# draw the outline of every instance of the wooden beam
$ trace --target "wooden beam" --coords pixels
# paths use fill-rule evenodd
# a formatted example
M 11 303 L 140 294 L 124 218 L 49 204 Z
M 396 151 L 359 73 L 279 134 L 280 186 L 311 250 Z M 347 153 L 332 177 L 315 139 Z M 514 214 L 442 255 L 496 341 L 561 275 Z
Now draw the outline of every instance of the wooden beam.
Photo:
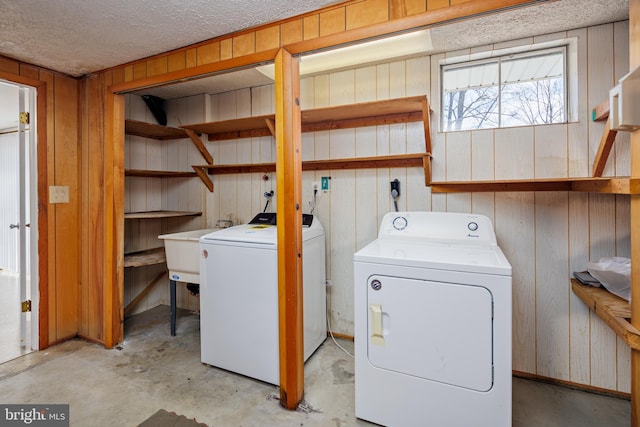
M 594 160 L 592 175 L 594 177 L 601 177 L 605 167 L 614 141 L 617 134 L 617 131 L 610 129 L 611 122 L 609 118 L 606 123 L 605 128 L 603 131 L 597 153 Z
M 113 348 L 117 343 L 122 341 L 124 334 L 123 311 L 124 287 L 124 173 L 125 105 L 124 96 L 109 93 L 106 98 L 106 132 L 104 154 L 104 187 L 103 191 L 104 203 L 104 267 L 103 307 L 104 317 L 104 344 L 106 348 Z
M 301 184 L 302 178 L 301 119 L 299 93 L 299 60 L 283 49 L 278 52 L 275 61 L 276 130 L 276 184 L 278 225 L 277 230 L 278 250 L 279 355 L 280 359 L 280 404 L 288 409 L 295 410 L 303 397 L 304 389 L 304 344 L 303 321 L 302 252 L 302 199 Z
M 523 0 L 472 0 L 399 19 L 387 21 L 325 36 L 297 42 L 282 46 L 294 55 L 369 39 L 381 36 L 458 20 L 471 18 L 475 16 L 498 12 L 502 10 L 518 7 L 522 7 L 539 3 L 541 1 Z
M 630 224 L 631 270 L 631 325 L 640 330 L 640 221 L 632 220 Z M 640 66 L 640 0 L 629 0 L 629 60 L 630 70 Z M 631 355 L 631 426 L 640 426 L 640 351 L 632 350 Z M 640 131 L 634 131 L 630 135 L 631 178 L 640 178 Z M 632 195 L 630 199 L 630 218 L 640 218 L 640 195 Z

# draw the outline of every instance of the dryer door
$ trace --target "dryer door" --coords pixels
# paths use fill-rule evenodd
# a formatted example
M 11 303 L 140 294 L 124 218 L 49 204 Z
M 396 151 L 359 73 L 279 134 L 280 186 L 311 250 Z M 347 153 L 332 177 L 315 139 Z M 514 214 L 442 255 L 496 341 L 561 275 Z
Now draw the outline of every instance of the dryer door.
M 490 390 L 493 384 L 493 313 L 491 292 L 486 287 L 376 275 L 369 277 L 367 294 L 368 314 L 368 358 L 371 364 L 379 368 L 482 392 Z

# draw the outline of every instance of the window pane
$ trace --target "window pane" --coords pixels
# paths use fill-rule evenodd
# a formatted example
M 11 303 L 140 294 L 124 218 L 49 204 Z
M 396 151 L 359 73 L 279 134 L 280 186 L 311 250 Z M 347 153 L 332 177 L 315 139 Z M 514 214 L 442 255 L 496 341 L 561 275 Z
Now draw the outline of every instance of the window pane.
M 501 127 L 528 125 L 559 123 L 565 121 L 564 108 L 564 90 L 563 77 L 503 85 L 502 90 Z
M 478 129 L 496 127 L 498 126 L 498 105 L 499 63 L 495 60 L 448 67 L 443 70 L 443 127 L 445 131 Z
M 445 93 L 443 104 L 443 127 L 445 131 L 491 128 L 498 126 L 498 86 L 482 87 L 475 89 L 469 89 Z

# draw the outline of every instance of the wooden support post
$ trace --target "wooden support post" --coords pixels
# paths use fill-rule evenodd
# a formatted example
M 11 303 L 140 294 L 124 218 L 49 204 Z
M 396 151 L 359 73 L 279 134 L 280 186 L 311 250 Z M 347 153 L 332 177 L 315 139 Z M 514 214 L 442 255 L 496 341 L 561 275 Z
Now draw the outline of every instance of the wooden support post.
M 301 189 L 302 167 L 301 138 L 301 119 L 299 95 L 299 60 L 282 48 L 275 57 L 276 139 L 276 184 L 278 225 L 277 229 L 278 255 L 279 350 L 280 364 L 280 404 L 288 409 L 296 409 L 303 397 L 304 387 L 303 298 L 302 275 L 302 193 Z
M 104 277 L 103 300 L 104 320 L 103 331 L 105 348 L 111 348 L 122 341 L 124 333 L 123 314 L 124 284 L 124 245 L 122 240 L 124 235 L 124 150 L 125 108 L 124 95 L 109 93 L 107 97 L 106 108 L 106 145 L 104 149 L 104 188 L 103 192 L 104 202 Z
M 630 216 L 632 220 L 630 225 L 631 255 L 632 260 L 631 267 L 631 325 L 640 330 L 640 223 L 635 219 L 640 218 L 640 195 L 632 195 Z M 640 0 L 629 0 L 629 43 L 630 49 L 629 56 L 630 69 L 640 66 Z M 631 426 L 640 426 L 640 351 L 632 350 L 631 355 Z M 631 133 L 630 143 L 631 165 L 631 178 L 640 177 L 640 131 Z

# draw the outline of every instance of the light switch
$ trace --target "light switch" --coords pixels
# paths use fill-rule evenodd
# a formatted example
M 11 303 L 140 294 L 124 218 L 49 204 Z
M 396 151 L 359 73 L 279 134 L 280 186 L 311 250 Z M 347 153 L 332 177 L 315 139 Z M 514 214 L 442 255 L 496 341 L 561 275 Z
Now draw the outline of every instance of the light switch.
M 62 203 L 69 203 L 69 186 L 49 186 L 49 203 L 53 204 Z

